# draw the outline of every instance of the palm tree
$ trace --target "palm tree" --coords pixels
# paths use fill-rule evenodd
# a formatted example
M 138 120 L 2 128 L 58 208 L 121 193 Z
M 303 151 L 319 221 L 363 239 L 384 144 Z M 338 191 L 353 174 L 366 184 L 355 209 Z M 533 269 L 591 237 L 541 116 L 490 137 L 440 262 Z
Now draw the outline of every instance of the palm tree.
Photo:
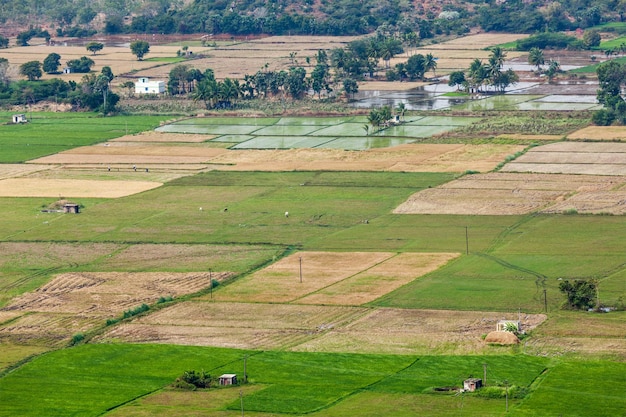
M 542 66 L 545 62 L 545 58 L 544 57 L 543 50 L 537 47 L 534 47 L 530 49 L 528 59 L 528 63 L 537 67 L 537 71 L 541 71 L 541 64 Z
M 485 67 L 480 59 L 476 58 L 470 65 L 468 72 L 468 80 L 470 87 L 470 89 L 475 91 L 476 93 L 479 89 L 481 84 L 483 83 L 487 76 Z
M 404 115 L 406 111 L 406 107 L 404 103 L 402 102 L 398 104 L 396 108 L 396 112 L 400 115 L 401 120 L 404 120 Z
M 425 72 L 427 72 L 431 69 L 433 71 L 433 75 L 436 79 L 437 58 L 436 58 L 430 53 L 428 53 L 425 57 L 425 65 L 424 63 L 425 68 Z

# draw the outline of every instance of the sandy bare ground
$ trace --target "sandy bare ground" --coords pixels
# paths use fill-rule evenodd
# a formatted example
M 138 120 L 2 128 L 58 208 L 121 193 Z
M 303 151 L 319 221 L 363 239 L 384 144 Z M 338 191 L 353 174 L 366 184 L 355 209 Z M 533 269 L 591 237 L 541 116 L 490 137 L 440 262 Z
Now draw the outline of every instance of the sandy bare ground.
M 13 178 L 9 179 L 0 180 L 0 196 L 5 197 L 56 197 L 111 198 L 117 198 L 134 194 L 159 187 L 162 183 L 142 181 L 121 181 L 54 179 Z
M 219 170 L 246 171 L 250 170 L 269 171 L 310 170 L 351 171 L 457 172 L 463 172 L 468 170 L 487 171 L 491 170 L 508 155 L 522 149 L 519 145 L 473 145 L 451 144 L 408 144 L 389 148 L 381 148 L 362 151 L 350 151 L 326 149 L 255 150 L 237 151 L 226 152 L 211 160 L 212 164 L 224 164 Z
M 589 193 L 606 192 L 620 187 L 626 182 L 626 178 L 613 176 L 592 176 L 536 174 L 493 173 L 487 174 L 468 175 L 437 188 L 423 190 L 413 195 L 393 211 L 397 214 L 470 214 L 493 215 L 515 215 L 550 209 L 553 205 L 570 200 L 572 195 L 585 195 Z M 622 198 L 620 192 L 610 193 L 613 202 L 616 206 Z
M 298 252 L 244 278 L 224 288 L 219 294 L 219 301 L 274 302 L 289 302 L 343 280 L 392 257 L 394 253 L 382 252 Z M 300 265 L 302 265 L 302 281 L 300 281 Z
M 456 253 L 401 253 L 364 271 L 297 300 L 298 303 L 332 305 L 351 305 L 358 306 L 372 301 L 422 276 L 439 268 L 460 255 Z
M 572 140 L 610 140 L 614 141 L 617 140 L 622 141 L 626 140 L 626 126 L 589 126 L 572 133 L 567 136 L 567 139 Z

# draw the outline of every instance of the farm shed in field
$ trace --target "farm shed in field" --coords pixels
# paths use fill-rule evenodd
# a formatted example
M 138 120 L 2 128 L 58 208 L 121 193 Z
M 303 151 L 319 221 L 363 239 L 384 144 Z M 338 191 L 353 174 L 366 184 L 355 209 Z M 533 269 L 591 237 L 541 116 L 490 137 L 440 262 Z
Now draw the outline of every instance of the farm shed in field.
M 159 94 L 165 92 L 165 81 L 151 81 L 146 77 L 141 77 L 135 84 L 135 94 Z
M 520 332 L 521 330 L 521 323 L 520 321 L 510 320 L 501 320 L 497 322 L 496 332 L 497 331 L 509 331 L 513 330 L 516 332 Z
M 219 385 L 223 386 L 232 385 L 236 385 L 237 383 L 237 375 L 235 374 L 224 374 L 219 377 Z
M 73 71 L 71 67 L 64 67 L 63 72 L 65 74 L 71 74 Z
M 464 388 L 465 391 L 469 391 L 472 392 L 482 387 L 482 379 L 476 378 L 469 378 L 465 380 L 463 384 Z
M 68 203 L 63 205 L 63 212 L 65 213 L 69 213 L 78 214 L 79 212 L 79 205 L 77 204 L 72 203 Z
M 26 123 L 27 121 L 25 114 L 14 114 L 12 117 L 12 119 L 13 123 L 17 124 L 18 123 Z

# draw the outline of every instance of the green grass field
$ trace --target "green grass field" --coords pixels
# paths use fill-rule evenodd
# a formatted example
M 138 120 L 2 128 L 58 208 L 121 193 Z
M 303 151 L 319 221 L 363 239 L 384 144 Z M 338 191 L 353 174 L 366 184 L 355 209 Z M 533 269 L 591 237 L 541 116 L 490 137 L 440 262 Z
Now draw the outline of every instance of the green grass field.
M 128 134 L 133 134 L 157 127 L 166 118 L 157 116 L 121 116 L 104 118 L 92 113 L 73 113 L 69 116 L 61 113 L 26 113 L 29 122 L 25 124 L 0 124 L 0 163 L 18 163 L 67 150 L 75 147 L 91 145 Z M 0 117 L 10 121 L 10 113 L 0 111 Z
M 164 389 L 186 370 L 203 370 L 215 377 L 223 373 L 243 374 L 244 356 L 250 385 L 243 400 L 246 412 L 300 415 L 318 411 L 318 415 L 350 416 L 360 409 L 378 410 L 381 416 L 389 405 L 388 399 L 397 397 L 405 399 L 395 405 L 399 415 L 408 415 L 407 410 L 420 415 L 432 415 L 429 410 L 436 403 L 437 415 L 458 416 L 460 401 L 475 413 L 484 408 L 491 415 L 502 415 L 505 406 L 503 397 L 485 398 L 469 392 L 461 398 L 453 392 L 438 394 L 434 388 L 460 387 L 463 380 L 471 375 L 482 376 L 487 366 L 487 385 L 502 393 L 505 384 L 511 387 L 510 414 L 522 416 L 554 415 L 573 416 L 616 416 L 626 405 L 622 390 L 625 365 L 602 361 L 586 362 L 562 361 L 519 355 L 480 357 L 369 355 L 279 352 L 261 352 L 199 347 L 160 345 L 128 345 L 107 344 L 85 346 L 48 353 L 0 379 L 0 416 L 78 416 L 101 415 L 114 408 L 118 416 L 141 409 L 154 396 L 156 401 Z M 242 401 L 236 397 L 214 412 L 240 412 Z M 582 378 L 591 389 L 581 397 L 576 388 Z M 239 387 L 214 389 L 218 393 L 230 390 L 238 392 Z M 219 415 L 209 412 L 215 404 L 206 404 L 206 415 Z M 406 400 L 408 396 L 416 400 L 410 404 Z M 369 403 L 375 398 L 383 400 L 373 404 Z

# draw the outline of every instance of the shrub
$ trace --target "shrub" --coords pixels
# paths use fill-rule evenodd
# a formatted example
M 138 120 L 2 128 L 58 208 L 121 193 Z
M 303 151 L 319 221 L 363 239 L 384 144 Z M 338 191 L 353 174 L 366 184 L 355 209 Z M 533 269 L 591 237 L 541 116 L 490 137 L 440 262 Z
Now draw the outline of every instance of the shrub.
M 149 310 L 151 308 L 146 304 L 142 304 L 142 305 L 133 309 L 126 310 L 123 314 L 123 318 L 129 318 Z
M 168 302 L 173 301 L 173 297 L 169 296 L 164 297 L 162 296 L 157 300 L 157 304 L 165 303 Z
M 78 334 L 73 335 L 71 342 L 72 347 L 73 346 L 78 344 L 84 340 L 85 339 L 85 335 L 81 333 L 76 333 Z
M 612 124 L 615 119 L 615 115 L 612 111 L 605 109 L 601 109 L 595 112 L 594 112 L 592 116 L 592 120 L 595 125 L 602 126 L 608 126 Z
M 211 376 L 204 371 L 198 372 L 194 370 L 185 371 L 181 377 L 177 378 L 173 385 L 177 388 L 192 390 L 199 388 L 210 388 L 212 380 Z

